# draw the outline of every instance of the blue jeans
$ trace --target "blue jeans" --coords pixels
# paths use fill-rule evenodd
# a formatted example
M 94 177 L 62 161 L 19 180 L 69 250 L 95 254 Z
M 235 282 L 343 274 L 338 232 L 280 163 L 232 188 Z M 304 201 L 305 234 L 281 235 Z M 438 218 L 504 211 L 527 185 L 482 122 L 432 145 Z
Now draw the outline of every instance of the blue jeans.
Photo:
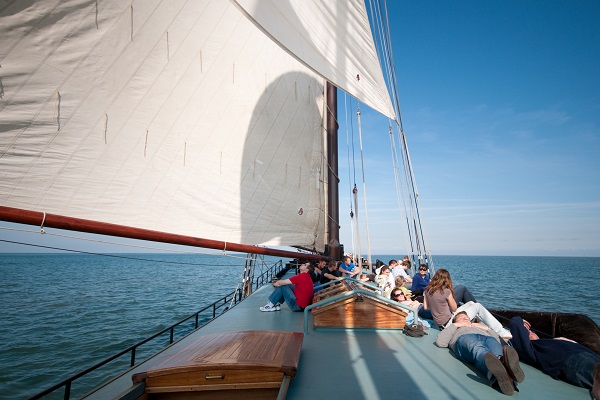
M 296 297 L 293 291 L 294 285 L 284 285 L 276 287 L 272 294 L 268 298 L 272 304 L 276 304 L 285 302 L 293 311 L 303 311 L 303 309 L 296 304 Z
M 431 311 L 427 309 L 425 309 L 423 305 L 420 305 L 418 309 L 418 316 L 424 319 L 433 320 L 433 317 Z
M 563 380 L 571 384 L 588 389 L 592 389 L 593 383 L 593 373 L 595 365 L 600 363 L 600 355 L 590 352 L 583 352 L 579 353 L 576 353 L 572 355 L 565 361 L 561 370 L 563 376 Z
M 464 304 L 470 301 L 476 302 L 475 298 L 467 287 L 463 285 L 458 285 L 454 286 L 454 295 L 456 303 L 459 304 L 461 303 Z
M 454 346 L 454 352 L 459 359 L 474 364 L 476 368 L 483 372 L 487 375 L 488 371 L 485 362 L 485 354 L 490 352 L 499 357 L 503 355 L 503 349 L 501 344 L 494 337 L 477 334 L 464 334 L 459 337 Z

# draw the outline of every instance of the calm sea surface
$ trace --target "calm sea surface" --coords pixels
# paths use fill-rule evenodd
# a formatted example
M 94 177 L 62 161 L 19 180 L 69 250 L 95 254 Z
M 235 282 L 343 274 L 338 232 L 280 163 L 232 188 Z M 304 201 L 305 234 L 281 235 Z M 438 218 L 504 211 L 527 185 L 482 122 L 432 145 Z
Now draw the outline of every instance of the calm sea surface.
M 19 399 L 26 398 L 186 317 L 235 289 L 242 278 L 244 259 L 204 255 L 161 255 L 149 254 L 108 256 L 60 254 L 0 254 L 0 317 L 0 399 Z M 584 313 L 600 324 L 600 301 L 597 296 L 600 279 L 600 258 L 439 256 L 434 258 L 435 267 L 449 269 L 455 283 L 466 284 L 481 303 L 490 308 L 499 308 Z M 101 379 L 115 374 L 109 370 L 76 382 L 72 393 L 79 396 L 87 391 L 83 386 L 95 386 Z M 128 360 L 125 356 L 122 363 L 110 365 L 119 371 L 127 368 Z M 150 348 L 137 354 L 139 361 L 157 349 Z M 398 256 L 373 256 L 385 262 Z M 52 399 L 63 398 L 59 392 Z M 167 335 L 164 341 L 160 348 L 168 343 Z

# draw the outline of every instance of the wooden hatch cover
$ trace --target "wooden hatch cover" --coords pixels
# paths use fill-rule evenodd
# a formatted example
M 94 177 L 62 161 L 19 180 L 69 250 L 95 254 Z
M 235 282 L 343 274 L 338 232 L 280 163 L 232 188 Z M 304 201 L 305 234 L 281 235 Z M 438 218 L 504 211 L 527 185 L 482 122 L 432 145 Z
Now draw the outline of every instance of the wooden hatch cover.
M 297 371 L 303 338 L 303 333 L 275 331 L 241 331 L 243 332 L 224 333 L 201 336 L 176 353 L 167 356 L 147 371 L 132 376 L 134 386 L 144 385 L 144 394 L 137 399 L 267 399 L 284 398 L 290 379 L 294 377 Z
M 404 328 L 406 322 L 407 310 L 397 305 L 384 302 L 374 297 L 360 293 L 311 309 L 315 328 L 325 327 L 344 328 L 400 329 Z M 344 281 L 315 293 L 314 302 L 318 302 L 358 288 L 355 284 Z M 360 286 L 362 290 L 375 291 L 364 286 Z

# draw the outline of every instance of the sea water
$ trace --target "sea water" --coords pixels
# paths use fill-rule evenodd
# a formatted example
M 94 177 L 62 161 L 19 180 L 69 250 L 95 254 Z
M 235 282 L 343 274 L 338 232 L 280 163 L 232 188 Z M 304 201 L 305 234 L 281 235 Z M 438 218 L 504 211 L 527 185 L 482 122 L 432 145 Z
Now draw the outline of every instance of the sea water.
M 133 255 L 1 254 L 0 259 L 0 377 L 0 399 L 17 399 L 26 398 L 185 318 L 238 287 L 243 273 L 245 258 L 207 255 L 137 254 Z M 479 301 L 489 308 L 497 308 L 584 313 L 600 324 L 600 301 L 597 296 L 600 273 L 600 258 L 436 256 L 433 267 L 449 269 L 455 283 L 466 284 Z M 113 375 L 115 371 L 103 371 L 85 380 L 77 380 L 73 390 L 74 397 L 83 394 L 105 377 Z M 128 368 L 127 355 L 122 362 L 110 365 L 118 372 Z M 397 256 L 377 255 L 372 258 L 387 262 Z M 48 399 L 61 399 L 63 391 L 59 390 Z M 271 265 L 276 259 L 267 257 L 267 264 Z M 139 361 L 148 354 L 138 354 Z

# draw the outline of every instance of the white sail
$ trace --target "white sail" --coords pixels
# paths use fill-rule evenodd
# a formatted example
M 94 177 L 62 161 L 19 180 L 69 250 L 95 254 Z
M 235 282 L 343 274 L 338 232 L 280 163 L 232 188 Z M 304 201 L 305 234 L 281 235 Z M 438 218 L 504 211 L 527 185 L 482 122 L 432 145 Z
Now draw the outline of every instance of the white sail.
M 323 84 L 323 79 L 274 43 L 233 5 L 224 0 L 170 1 L 73 0 L 61 1 L 42 0 L 31 2 L 11 2 L 0 8 L 0 205 L 186 235 L 247 244 L 300 245 L 323 249 L 325 226 L 324 195 Z
M 395 112 L 385 83 L 374 42 L 364 1 L 360 0 L 334 1 L 312 0 L 231 0 L 236 2 L 256 24 L 284 48 L 312 69 L 341 89 L 352 95 L 375 110 L 393 119 L 395 118 Z

